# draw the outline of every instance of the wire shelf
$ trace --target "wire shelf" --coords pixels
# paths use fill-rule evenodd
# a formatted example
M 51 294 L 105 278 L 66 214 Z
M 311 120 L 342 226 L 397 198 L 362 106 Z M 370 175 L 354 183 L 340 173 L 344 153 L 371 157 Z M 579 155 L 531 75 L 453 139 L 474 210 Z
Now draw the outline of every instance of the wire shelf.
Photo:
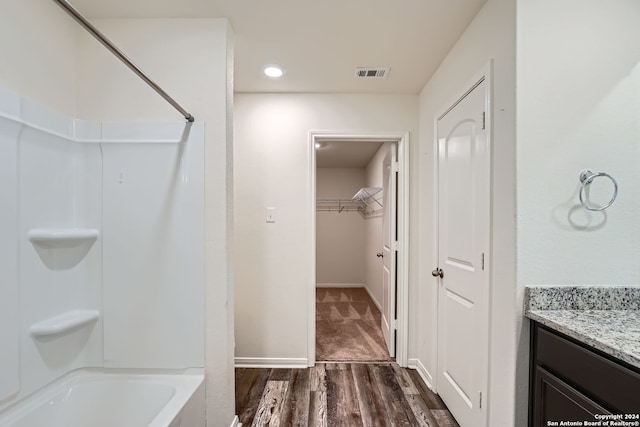
M 383 207 L 382 202 L 382 188 L 376 187 L 366 187 L 360 189 L 351 199 L 331 198 L 321 198 L 316 200 L 316 211 L 335 212 L 339 213 L 356 211 L 360 213 L 363 218 L 367 219 L 381 216 Z

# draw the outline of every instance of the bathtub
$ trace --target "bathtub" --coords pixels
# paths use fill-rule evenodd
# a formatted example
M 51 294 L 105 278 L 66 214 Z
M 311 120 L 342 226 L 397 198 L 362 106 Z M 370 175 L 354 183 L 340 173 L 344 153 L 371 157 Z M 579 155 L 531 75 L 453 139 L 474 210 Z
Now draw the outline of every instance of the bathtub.
M 0 412 L 0 426 L 5 427 L 148 427 L 200 427 L 204 425 L 204 376 L 201 371 L 191 370 L 177 374 L 156 374 L 136 373 L 132 371 L 88 370 L 78 370 L 65 376 L 41 390 Z

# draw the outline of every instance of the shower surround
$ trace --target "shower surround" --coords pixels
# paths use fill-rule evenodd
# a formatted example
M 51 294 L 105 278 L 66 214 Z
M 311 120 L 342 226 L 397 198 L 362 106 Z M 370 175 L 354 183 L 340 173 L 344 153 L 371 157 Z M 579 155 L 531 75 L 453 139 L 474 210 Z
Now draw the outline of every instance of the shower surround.
M 204 126 L 199 123 L 97 123 L 68 118 L 0 88 L 0 355 L 0 414 L 19 401 L 75 370 L 87 368 L 146 370 L 175 373 L 189 368 L 204 369 Z

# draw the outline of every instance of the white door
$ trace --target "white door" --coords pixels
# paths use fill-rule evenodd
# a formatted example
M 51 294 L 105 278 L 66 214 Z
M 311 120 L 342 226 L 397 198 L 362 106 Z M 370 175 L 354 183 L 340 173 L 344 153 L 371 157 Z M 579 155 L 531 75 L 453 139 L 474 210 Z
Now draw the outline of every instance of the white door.
M 383 160 L 383 223 L 382 227 L 383 245 L 382 251 L 383 263 L 383 293 L 381 327 L 391 357 L 395 357 L 396 331 L 396 293 L 397 277 L 396 273 L 397 255 L 397 178 L 398 168 L 396 158 L 397 145 L 395 143 L 390 146 L 389 152 Z
M 438 392 L 454 416 L 462 427 L 486 425 L 486 396 L 488 368 L 488 295 L 489 281 L 488 266 L 490 219 L 490 160 L 489 143 L 485 126 L 487 98 L 487 83 L 483 79 L 437 120 L 438 154 L 439 252 L 439 269 L 434 270 L 433 275 L 439 276 L 438 285 Z

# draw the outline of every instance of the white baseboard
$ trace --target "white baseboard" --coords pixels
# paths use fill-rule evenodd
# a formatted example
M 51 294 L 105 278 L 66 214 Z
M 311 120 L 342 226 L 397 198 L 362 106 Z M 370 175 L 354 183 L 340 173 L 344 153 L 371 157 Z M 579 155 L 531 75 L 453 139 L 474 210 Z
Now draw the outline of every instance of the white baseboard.
M 359 288 L 364 287 L 366 288 L 365 284 L 353 283 L 316 283 L 316 288 Z
M 236 415 L 233 420 L 230 426 L 231 427 L 240 427 L 242 426 L 239 421 L 239 417 Z
M 303 369 L 308 367 L 308 358 L 259 358 L 239 357 L 235 357 L 235 368 L 301 368 Z
M 415 369 L 418 373 L 425 384 L 430 390 L 434 391 L 433 383 L 433 379 L 432 377 L 419 359 L 408 359 L 408 368 Z
M 365 287 L 365 289 L 372 300 L 380 312 L 382 312 L 382 307 L 381 305 L 370 291 L 369 288 Z

